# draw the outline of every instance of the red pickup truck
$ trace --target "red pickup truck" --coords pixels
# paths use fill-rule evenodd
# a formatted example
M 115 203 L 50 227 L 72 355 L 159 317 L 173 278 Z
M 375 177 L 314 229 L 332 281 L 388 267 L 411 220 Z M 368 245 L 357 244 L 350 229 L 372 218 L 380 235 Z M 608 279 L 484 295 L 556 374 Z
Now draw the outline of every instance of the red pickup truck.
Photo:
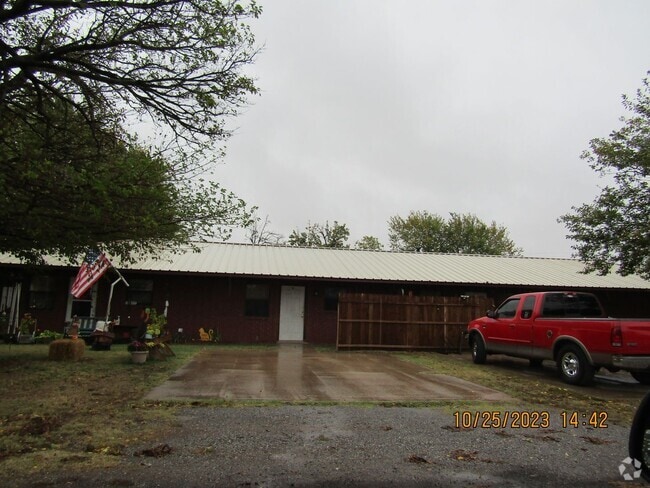
M 488 354 L 502 354 L 529 359 L 532 365 L 541 365 L 543 360 L 555 360 L 562 379 L 567 383 L 581 385 L 590 383 L 596 371 L 602 367 L 612 371 L 627 370 L 638 381 L 644 384 L 650 384 L 650 320 L 638 319 L 617 319 L 606 316 L 597 298 L 593 294 L 572 292 L 537 292 L 515 295 L 507 299 L 494 311 L 488 311 L 486 316 L 471 321 L 468 325 L 468 338 L 474 364 L 484 364 Z

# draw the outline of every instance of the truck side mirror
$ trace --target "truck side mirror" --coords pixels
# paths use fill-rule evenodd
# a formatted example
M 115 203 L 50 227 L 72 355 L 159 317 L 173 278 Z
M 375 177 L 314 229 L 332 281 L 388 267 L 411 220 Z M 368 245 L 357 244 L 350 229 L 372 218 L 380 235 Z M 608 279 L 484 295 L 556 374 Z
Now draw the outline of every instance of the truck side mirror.
M 498 314 L 496 311 L 492 310 L 488 310 L 486 313 L 486 316 L 489 318 L 496 319 L 498 318 Z
M 629 439 L 629 456 L 633 460 L 641 463 L 641 475 L 646 481 L 650 481 L 650 392 L 643 399 L 637 410 L 631 427 Z

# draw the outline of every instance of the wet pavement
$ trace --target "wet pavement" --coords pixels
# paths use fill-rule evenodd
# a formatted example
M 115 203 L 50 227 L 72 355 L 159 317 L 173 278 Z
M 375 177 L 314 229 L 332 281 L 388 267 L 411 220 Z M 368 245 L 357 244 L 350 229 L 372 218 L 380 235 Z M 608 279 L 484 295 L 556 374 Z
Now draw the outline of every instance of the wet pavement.
M 408 402 L 412 401 L 467 400 L 503 401 L 510 399 L 505 394 L 449 375 L 436 374 L 429 369 L 410 363 L 384 352 L 346 352 L 324 351 L 300 344 L 284 344 L 277 348 L 252 350 L 205 350 L 178 371 L 167 381 L 150 392 L 146 398 L 150 400 L 177 400 L 200 399 L 245 400 L 313 401 L 357 402 L 362 401 L 389 401 Z

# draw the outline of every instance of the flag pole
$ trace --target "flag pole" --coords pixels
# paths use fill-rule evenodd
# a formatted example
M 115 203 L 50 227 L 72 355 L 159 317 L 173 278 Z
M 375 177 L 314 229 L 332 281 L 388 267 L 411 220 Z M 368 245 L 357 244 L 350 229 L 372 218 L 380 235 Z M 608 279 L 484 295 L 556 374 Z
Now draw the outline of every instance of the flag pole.
M 111 268 L 118 274 L 119 278 L 111 284 L 108 302 L 106 316 L 106 322 L 110 321 L 109 320 L 111 304 L 113 295 L 114 287 L 115 285 L 121 281 L 123 281 L 126 286 L 129 287 L 128 283 L 117 269 L 111 264 Z

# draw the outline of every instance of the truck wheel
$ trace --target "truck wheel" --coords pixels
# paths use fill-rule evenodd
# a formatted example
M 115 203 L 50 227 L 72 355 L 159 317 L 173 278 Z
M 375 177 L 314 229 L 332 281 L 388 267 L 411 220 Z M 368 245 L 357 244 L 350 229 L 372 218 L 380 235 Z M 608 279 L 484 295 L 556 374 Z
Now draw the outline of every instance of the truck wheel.
M 644 372 L 630 372 L 633 378 L 642 384 L 646 385 L 650 385 L 650 372 Z
M 482 338 L 475 334 L 471 340 L 471 347 L 472 359 L 475 364 L 485 364 L 487 356 L 486 351 L 485 344 Z
M 581 349 L 577 345 L 570 344 L 565 346 L 560 350 L 557 361 L 557 366 L 563 381 L 569 384 L 576 385 L 582 385 L 589 384 L 592 380 L 595 373 L 594 367 L 590 364 Z

